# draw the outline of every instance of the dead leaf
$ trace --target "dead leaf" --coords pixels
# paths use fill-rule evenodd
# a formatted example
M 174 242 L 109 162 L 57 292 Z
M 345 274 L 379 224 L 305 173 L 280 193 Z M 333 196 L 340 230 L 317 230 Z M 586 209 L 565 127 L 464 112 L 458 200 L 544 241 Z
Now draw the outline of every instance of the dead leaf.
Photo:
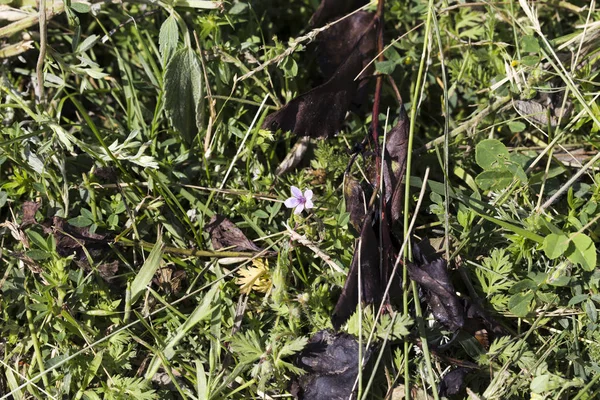
M 357 232 L 361 232 L 364 220 L 366 216 L 366 200 L 364 191 L 359 182 L 349 175 L 346 175 L 344 183 L 344 193 L 346 205 L 346 211 L 350 213 L 350 222 Z
M 211 219 L 204 229 L 209 233 L 213 247 L 216 250 L 227 248 L 232 251 L 248 251 L 259 252 L 263 250 L 247 238 L 244 234 L 235 224 L 225 217 L 221 215 L 215 214 Z
M 311 18 L 309 24 L 311 28 L 318 28 L 333 20 L 349 13 L 361 7 L 368 2 L 364 0 L 322 0 L 319 6 Z
M 29 225 L 36 223 L 35 215 L 41 205 L 40 203 L 36 202 L 29 201 L 25 201 L 22 208 L 23 212 L 23 216 L 21 224 L 21 229 Z
M 312 138 L 326 138 L 338 132 L 342 126 L 347 112 L 360 82 L 354 78 L 361 72 L 364 56 L 361 52 L 361 46 L 363 42 L 373 40 L 374 36 L 374 24 L 371 23 L 348 55 L 336 70 L 329 80 L 323 84 L 297 97 L 276 112 L 268 115 L 263 124 L 263 128 L 274 131 L 278 129 L 285 131 L 291 131 L 299 137 L 308 136 Z
M 381 299 L 382 293 L 379 263 L 379 245 L 375 231 L 376 227 L 372 223 L 372 217 L 369 215 L 365 220 L 363 224 L 360 239 L 358 239 L 347 278 L 342 293 L 339 298 L 331 318 L 334 329 L 339 329 L 344 322 L 354 313 L 358 304 L 358 287 L 359 283 L 358 274 L 358 269 L 361 268 L 361 275 L 362 287 L 361 289 L 362 299 L 365 304 L 378 304 Z
M 400 221 L 403 211 L 403 201 L 404 187 L 403 180 L 406 169 L 406 163 L 408 148 L 408 138 L 409 120 L 403 105 L 401 105 L 397 124 L 387 135 L 385 157 L 386 168 L 384 170 L 385 195 L 386 201 L 387 213 L 390 217 L 392 226 Z
M 299 354 L 296 365 L 304 369 L 307 373 L 301 376 L 295 384 L 292 391 L 297 399 L 318 400 L 346 400 L 356 398 L 352 390 L 358 374 L 358 354 L 359 346 L 357 340 L 352 336 L 344 333 L 336 334 L 330 331 L 324 330 L 316 333 L 309 341 L 303 351 Z M 363 346 L 363 356 L 365 360 L 369 360 L 373 350 L 365 351 Z
M 418 256 L 415 256 L 415 263 L 407 264 L 408 272 L 411 279 L 416 282 L 422 287 L 426 294 L 427 303 L 431 309 L 435 319 L 446 326 L 451 330 L 455 331 L 463 327 L 465 322 L 464 307 L 462 303 L 458 297 L 450 280 L 445 261 L 441 258 L 429 263 Z
M 119 263 L 117 260 L 113 260 L 115 261 L 99 264 L 98 269 L 99 274 L 103 279 L 107 280 L 111 278 L 116 274 L 118 270 Z
M 445 397 L 450 396 L 457 395 L 464 391 L 465 381 L 465 377 L 473 370 L 466 368 L 460 367 L 451 371 L 444 376 L 440 384 L 439 391 L 440 396 L 444 396 Z

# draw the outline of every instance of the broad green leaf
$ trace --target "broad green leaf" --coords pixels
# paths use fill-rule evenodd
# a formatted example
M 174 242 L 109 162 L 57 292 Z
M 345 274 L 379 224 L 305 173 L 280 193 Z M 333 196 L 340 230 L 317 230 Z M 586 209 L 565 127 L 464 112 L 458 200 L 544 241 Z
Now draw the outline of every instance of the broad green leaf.
M 582 233 L 573 233 L 570 237 L 572 243 L 569 247 L 566 254 L 570 261 L 581 266 L 587 271 L 592 271 L 595 269 L 597 260 L 596 247 L 594 243 L 590 237 Z
M 73 226 L 78 227 L 86 227 L 92 225 L 93 221 L 90 219 L 80 215 L 74 218 L 68 220 L 68 223 Z
M 512 121 L 508 123 L 508 126 L 511 132 L 516 133 L 521 132 L 525 130 L 526 126 L 523 122 L 519 121 Z
M 539 45 L 537 38 L 533 35 L 527 35 L 522 37 L 521 41 L 522 51 L 526 53 L 534 53 L 538 52 L 540 48 Z
M 493 139 L 487 139 L 478 143 L 476 147 L 476 161 L 479 166 L 485 170 L 503 168 L 505 163 L 510 157 L 507 148 L 499 140 Z
M 89 3 L 79 2 L 71 2 L 70 8 L 76 12 L 79 13 L 86 14 L 84 13 L 89 13 L 91 9 L 91 7 Z
M 543 374 L 545 375 L 536 376 L 532 381 L 530 385 L 530 390 L 531 388 L 532 393 L 542 393 L 548 391 L 550 387 L 550 375 L 548 374 Z
M 146 289 L 147 286 L 151 281 L 156 271 L 161 263 L 164 247 L 162 240 L 162 236 L 159 234 L 157 241 L 143 265 L 131 284 L 131 304 L 133 305 L 139 298 Z
M 174 15 L 170 15 L 163 23 L 161 26 L 159 34 L 159 49 L 163 62 L 163 64 L 167 64 L 170 59 L 172 54 L 177 46 L 179 36 L 178 33 L 178 27 L 176 19 Z
M 543 244 L 543 249 L 547 257 L 551 259 L 555 259 L 564 254 L 568 250 L 570 239 L 564 234 L 554 234 L 554 233 L 545 237 Z
M 526 293 L 518 293 L 512 296 L 509 301 L 508 305 L 510 312 L 517 316 L 522 318 L 527 316 L 530 311 L 532 311 L 532 302 L 534 299 L 534 294 L 531 290 Z
M 483 190 L 489 190 L 496 191 L 504 189 L 510 185 L 514 178 L 513 174 L 507 170 L 488 170 L 479 174 L 475 179 L 475 181 L 479 187 Z
M 195 52 L 190 48 L 183 48 L 174 53 L 167 65 L 164 80 L 165 101 L 164 106 L 167 115 L 170 119 L 173 126 L 180 134 L 185 142 L 190 144 L 198 132 L 200 114 L 198 111 L 202 100 L 203 88 L 201 68 L 199 59 Z
M 102 349 L 101 351 L 97 352 L 93 360 L 89 365 L 82 383 L 80 386 L 80 388 L 75 397 L 76 400 L 82 398 L 85 390 L 89 385 L 93 379 L 96 375 L 99 368 L 102 363 L 104 352 Z

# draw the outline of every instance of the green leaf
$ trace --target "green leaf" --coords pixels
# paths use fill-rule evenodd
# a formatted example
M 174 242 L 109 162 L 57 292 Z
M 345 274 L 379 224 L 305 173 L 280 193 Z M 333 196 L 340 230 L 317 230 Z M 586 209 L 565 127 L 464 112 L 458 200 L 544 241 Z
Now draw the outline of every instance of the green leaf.
M 511 132 L 516 133 L 521 132 L 525 130 L 526 126 L 523 122 L 519 121 L 510 121 L 512 122 L 508 122 L 508 126 Z
M 548 391 L 550 387 L 550 375 L 548 374 L 543 374 L 545 375 L 536 376 L 532 381 L 530 385 L 530 388 L 533 393 L 542 393 Z
M 186 143 L 190 144 L 198 132 L 200 114 L 198 110 L 201 104 L 202 100 L 203 87 L 201 69 L 199 58 L 193 50 L 189 48 L 178 49 L 167 64 L 164 81 L 165 100 L 164 107 L 167 115 L 170 119 L 173 126 L 180 134 Z
M 170 59 L 172 54 L 176 48 L 179 38 L 177 21 L 174 15 L 171 15 L 165 20 L 161 26 L 159 34 L 159 50 L 163 60 L 163 64 L 167 64 Z
M 551 259 L 555 259 L 564 254 L 569 246 L 570 239 L 564 234 L 554 234 L 554 233 L 545 237 L 543 244 L 543 249 L 547 257 Z
M 75 12 L 84 14 L 90 12 L 91 8 L 90 4 L 81 2 L 72 2 L 70 8 L 75 11 Z
M 523 36 L 521 41 L 521 45 L 523 52 L 530 53 L 535 53 L 539 51 L 540 47 L 536 37 L 533 35 L 526 35 L 528 36 Z
M 80 215 L 74 218 L 68 220 L 68 223 L 73 226 L 78 227 L 86 227 L 92 225 L 93 221 L 90 219 Z
M 596 247 L 594 243 L 590 237 L 582 233 L 575 233 L 570 236 L 571 242 L 566 254 L 570 261 L 579 265 L 586 271 L 592 271 L 595 269 L 597 260 Z
M 508 306 L 510 311 L 515 315 L 522 318 L 527 316 L 530 311 L 532 311 L 532 302 L 534 299 L 534 294 L 531 290 L 526 293 L 518 293 L 512 296 L 509 301 Z
M 33 249 L 26 252 L 26 255 L 32 259 L 38 261 L 45 260 L 51 258 L 51 254 L 43 250 L 35 249 Z
M 496 191 L 504 189 L 510 185 L 514 178 L 513 173 L 507 170 L 501 170 L 491 170 L 485 171 L 479 174 L 475 179 L 475 181 L 479 187 L 483 190 L 489 190 Z
M 479 166 L 485 170 L 495 169 L 504 167 L 505 163 L 510 157 L 507 149 L 499 140 L 493 139 L 487 139 L 478 143 L 476 147 L 476 161 Z
M 131 284 L 131 304 L 133 305 L 136 301 L 146 289 L 147 286 L 150 282 L 161 263 L 164 247 L 162 240 L 162 236 L 159 234 L 157 241 L 143 265 Z

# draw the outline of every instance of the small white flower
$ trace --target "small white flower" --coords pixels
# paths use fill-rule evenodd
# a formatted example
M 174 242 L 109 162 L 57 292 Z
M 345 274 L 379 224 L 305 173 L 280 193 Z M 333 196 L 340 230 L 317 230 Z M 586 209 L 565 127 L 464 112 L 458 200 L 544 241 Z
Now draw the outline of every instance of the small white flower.
M 292 185 L 291 189 L 292 197 L 288 198 L 284 203 L 287 208 L 295 208 L 294 214 L 300 214 L 304 209 L 308 209 L 313 208 L 314 205 L 312 201 L 313 194 L 312 190 L 308 189 L 304 193 L 298 188 Z

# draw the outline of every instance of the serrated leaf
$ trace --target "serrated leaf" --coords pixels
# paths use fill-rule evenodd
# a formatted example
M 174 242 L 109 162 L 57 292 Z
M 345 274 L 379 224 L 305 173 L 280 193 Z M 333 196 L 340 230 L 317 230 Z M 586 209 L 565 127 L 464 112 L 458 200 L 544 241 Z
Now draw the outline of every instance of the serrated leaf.
M 287 357 L 296 353 L 300 351 L 305 347 L 308 342 L 308 338 L 304 337 L 299 337 L 290 342 L 288 342 L 283 346 L 278 355 L 279 358 Z
M 178 27 L 177 22 L 174 15 L 171 15 L 165 20 L 161 26 L 159 34 L 159 49 L 164 65 L 168 63 L 174 50 L 176 49 L 178 41 L 179 36 L 178 31 Z
M 143 265 L 131 284 L 131 304 L 133 305 L 137 301 L 152 279 L 161 262 L 164 247 L 161 235 L 158 235 L 157 241 Z
M 527 316 L 532 309 L 532 302 L 534 298 L 534 293 L 530 291 L 526 293 L 518 293 L 512 296 L 509 301 L 508 305 L 510 312 L 517 316 L 522 318 Z
M 501 190 L 509 186 L 512 181 L 513 181 L 514 177 L 513 173 L 507 170 L 490 170 L 480 173 L 475 179 L 475 181 L 479 187 L 483 190 L 489 190 L 496 191 Z
M 587 271 L 592 271 L 595 269 L 597 260 L 596 247 L 594 243 L 590 237 L 582 233 L 575 233 L 570 236 L 571 242 L 566 254 L 568 259 L 572 262 L 577 264 Z
M 547 257 L 551 259 L 555 259 L 564 254 L 568 250 L 570 240 L 566 235 L 562 234 L 551 234 L 545 237 L 543 245 L 543 249 Z
M 500 168 L 504 168 L 504 162 L 510 158 L 507 148 L 499 140 L 493 139 L 487 139 L 478 143 L 476 147 L 476 161 L 479 166 L 485 170 Z
M 199 58 L 193 50 L 189 48 L 183 48 L 174 53 L 167 65 L 164 80 L 165 101 L 164 106 L 166 113 L 175 129 L 179 132 L 185 142 L 189 144 L 197 134 L 199 126 L 199 115 L 198 110 L 202 99 L 203 87 L 201 69 Z

